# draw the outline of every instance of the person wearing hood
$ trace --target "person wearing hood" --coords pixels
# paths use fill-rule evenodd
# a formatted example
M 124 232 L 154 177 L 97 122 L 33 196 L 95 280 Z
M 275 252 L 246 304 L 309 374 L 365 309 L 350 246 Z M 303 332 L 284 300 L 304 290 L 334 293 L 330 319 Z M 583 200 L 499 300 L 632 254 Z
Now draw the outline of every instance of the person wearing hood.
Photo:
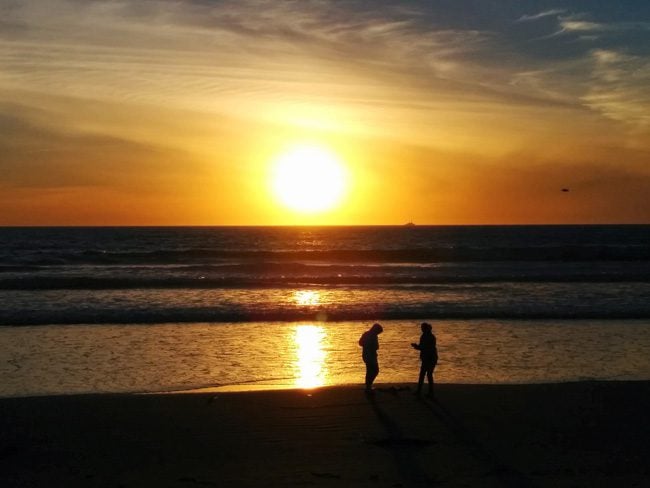
M 373 383 L 379 372 L 378 357 L 377 352 L 379 348 L 378 335 L 383 332 L 383 328 L 379 323 L 375 323 L 370 329 L 363 333 L 359 340 L 359 344 L 362 348 L 362 358 L 366 366 L 365 385 L 366 392 L 371 392 Z
M 415 349 L 420 351 L 421 368 L 420 368 L 417 391 L 417 395 L 421 394 L 423 384 L 425 375 L 427 376 L 428 384 L 428 397 L 434 397 L 434 387 L 433 372 L 438 360 L 436 338 L 432 331 L 432 325 L 423 321 L 421 325 L 421 334 L 419 343 L 412 343 L 411 346 Z

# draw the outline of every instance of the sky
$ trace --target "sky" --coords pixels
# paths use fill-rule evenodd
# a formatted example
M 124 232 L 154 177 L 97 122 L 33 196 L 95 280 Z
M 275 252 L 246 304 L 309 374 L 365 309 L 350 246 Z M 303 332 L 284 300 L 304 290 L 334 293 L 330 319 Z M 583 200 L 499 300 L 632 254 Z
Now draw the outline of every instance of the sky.
M 119 0 L 0 0 L 0 225 L 293 225 L 476 224 L 650 223 L 650 3 L 645 0 L 595 1 L 469 0 L 403 1 Z M 323 147 L 342 162 L 348 179 L 345 193 L 337 207 L 314 215 L 285 208 L 272 190 L 273 162 L 300 143 Z

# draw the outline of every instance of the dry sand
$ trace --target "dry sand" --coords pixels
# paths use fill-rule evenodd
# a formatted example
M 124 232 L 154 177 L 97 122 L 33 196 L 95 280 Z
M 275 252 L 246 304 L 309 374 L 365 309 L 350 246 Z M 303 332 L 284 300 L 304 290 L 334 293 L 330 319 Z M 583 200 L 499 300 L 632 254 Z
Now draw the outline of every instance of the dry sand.
M 418 399 L 405 386 L 382 387 L 369 399 L 359 387 L 338 387 L 309 391 L 280 391 L 154 395 L 102 395 L 0 399 L 0 487 L 117 487 L 358 486 L 378 487 L 423 486 L 492 486 L 613 487 L 650 486 L 649 447 L 650 382 L 584 383 L 537 385 L 438 385 L 436 401 Z

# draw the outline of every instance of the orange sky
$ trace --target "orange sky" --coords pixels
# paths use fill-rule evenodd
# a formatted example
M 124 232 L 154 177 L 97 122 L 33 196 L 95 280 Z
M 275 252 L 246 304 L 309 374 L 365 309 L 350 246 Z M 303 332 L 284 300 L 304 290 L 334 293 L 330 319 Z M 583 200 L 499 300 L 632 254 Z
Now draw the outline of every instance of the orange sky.
M 576 0 L 559 9 L 549 2 L 505 1 L 497 8 L 490 2 L 464 1 L 412 2 L 368 2 L 260 1 L 169 2 L 164 0 L 104 2 L 45 0 L 7 3 L 0 11 L 0 225 L 263 225 L 286 224 L 399 224 L 409 221 L 425 224 L 601 223 L 650 223 L 650 20 L 650 7 L 635 3 L 627 10 Z M 285 150 L 306 141 L 324 146 L 344 162 L 350 175 L 349 192 L 338 208 L 316 215 L 299 214 L 283 207 L 270 190 L 271 163 Z

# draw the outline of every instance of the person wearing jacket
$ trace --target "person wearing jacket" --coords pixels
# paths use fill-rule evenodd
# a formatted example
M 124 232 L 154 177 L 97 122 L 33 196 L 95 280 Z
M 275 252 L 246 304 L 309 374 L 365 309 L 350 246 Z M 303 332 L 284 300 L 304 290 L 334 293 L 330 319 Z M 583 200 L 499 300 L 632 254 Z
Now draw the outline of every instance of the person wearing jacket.
M 379 348 L 378 335 L 383 332 L 383 328 L 379 323 L 375 323 L 368 331 L 364 332 L 359 340 L 359 344 L 362 348 L 362 358 L 366 366 L 365 385 L 366 392 L 372 392 L 372 385 L 379 372 L 378 358 L 377 353 Z
M 422 333 L 418 344 L 412 342 L 411 346 L 415 349 L 420 351 L 421 368 L 420 368 L 417 391 L 417 395 L 421 394 L 424 378 L 426 374 L 428 382 L 428 397 L 434 397 L 434 387 L 433 372 L 438 360 L 436 338 L 432 331 L 432 325 L 423 321 L 421 328 Z

